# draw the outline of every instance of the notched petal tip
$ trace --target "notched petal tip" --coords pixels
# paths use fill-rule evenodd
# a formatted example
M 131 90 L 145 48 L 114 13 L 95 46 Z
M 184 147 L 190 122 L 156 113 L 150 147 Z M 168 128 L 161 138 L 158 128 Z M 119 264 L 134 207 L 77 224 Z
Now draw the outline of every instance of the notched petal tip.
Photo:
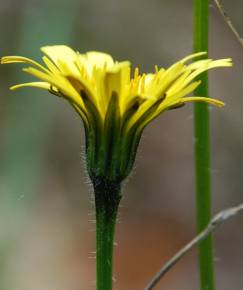
M 213 61 L 213 63 L 219 65 L 219 66 L 228 67 L 232 67 L 233 65 L 233 63 L 232 58 L 227 58 L 225 59 L 221 59 Z
M 0 58 L 0 64 L 4 64 L 8 63 L 7 59 L 9 58 L 5 56 L 4 56 Z
M 123 69 L 131 66 L 131 63 L 128 61 L 123 61 L 121 62 L 115 63 L 113 66 L 108 69 L 107 70 L 108 73 L 117 73 Z
M 232 58 L 227 58 L 229 59 L 225 59 L 225 61 L 229 67 L 233 66 L 233 62 Z

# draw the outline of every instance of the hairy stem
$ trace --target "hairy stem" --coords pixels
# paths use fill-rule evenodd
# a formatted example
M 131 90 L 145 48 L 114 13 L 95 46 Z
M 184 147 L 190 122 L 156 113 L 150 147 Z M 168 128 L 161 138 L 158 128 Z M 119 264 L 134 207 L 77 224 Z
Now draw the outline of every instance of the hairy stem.
M 121 195 L 120 185 L 113 185 L 101 182 L 98 186 L 94 186 L 95 190 L 96 212 L 96 269 L 97 277 L 96 290 L 112 290 L 112 284 L 113 262 L 113 252 L 114 236 L 117 214 L 120 199 Z

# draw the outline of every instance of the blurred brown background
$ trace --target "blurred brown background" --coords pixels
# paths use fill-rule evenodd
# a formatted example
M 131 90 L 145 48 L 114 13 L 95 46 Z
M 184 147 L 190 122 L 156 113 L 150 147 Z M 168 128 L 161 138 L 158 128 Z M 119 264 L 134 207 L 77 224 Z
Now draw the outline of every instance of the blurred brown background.
M 20 66 L 0 66 L 0 255 L 0 290 L 95 290 L 95 262 L 94 258 L 95 240 L 92 192 L 82 161 L 84 139 L 82 123 L 67 103 L 45 92 L 32 89 L 25 89 L 13 92 L 7 90 L 10 85 L 32 79 L 21 73 Z M 167 66 L 192 52 L 192 1 L 186 0 L 102 0 L 68 0 L 0 0 L 0 15 L 1 55 L 17 54 L 40 59 L 39 47 L 48 44 L 67 44 L 82 52 L 89 50 L 101 50 L 109 53 L 119 60 L 129 59 L 145 71 L 152 70 L 154 65 Z M 158 268 L 195 234 L 195 209 L 193 163 L 192 105 L 188 105 L 182 109 L 169 112 L 160 117 L 147 128 L 141 143 L 135 169 L 125 187 L 116 238 L 117 244 L 115 262 L 115 290 L 141 290 Z M 243 48 L 237 42 L 212 2 L 210 6 L 210 56 L 215 58 L 232 57 L 234 62 L 233 69 L 221 69 L 210 72 L 210 96 L 220 98 L 228 105 L 224 109 L 212 108 L 212 162 L 213 212 L 243 202 L 243 184 L 242 180 L 243 158 Z M 217 275 L 217 290 L 241 290 L 243 282 L 243 225 L 241 216 L 226 224 L 215 233 L 215 264 Z M 169 273 L 156 289 L 198 290 L 197 258 L 195 249 Z M 229 1 L 223 0 L 225 7 L 239 31 L 243 36 L 242 0 Z

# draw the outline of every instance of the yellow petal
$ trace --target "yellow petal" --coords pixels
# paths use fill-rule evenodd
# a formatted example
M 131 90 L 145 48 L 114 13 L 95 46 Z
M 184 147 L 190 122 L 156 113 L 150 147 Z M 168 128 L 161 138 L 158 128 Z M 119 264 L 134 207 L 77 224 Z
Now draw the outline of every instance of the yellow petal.
M 56 45 L 54 46 L 47 46 L 41 47 L 41 51 L 45 53 L 49 58 L 53 60 L 53 62 L 57 64 L 59 60 L 60 60 L 64 61 L 68 63 L 73 62 L 76 58 L 76 52 L 71 49 L 70 47 L 63 45 Z
M 165 100 L 174 99 L 172 100 L 177 99 L 178 99 L 183 97 L 191 93 L 200 85 L 201 81 L 199 80 L 200 81 L 196 81 L 191 83 L 187 86 L 180 90 L 175 94 L 169 94 L 167 95 Z
M 64 74 L 71 74 L 69 73 L 75 74 L 76 77 L 79 73 L 78 69 L 76 64 L 78 57 L 77 53 L 69 47 L 64 45 L 56 45 L 54 46 L 45 46 L 41 48 L 41 52 L 42 50 L 54 63 Z
M 157 91 L 155 97 L 158 98 L 162 96 L 170 87 L 170 85 L 173 85 L 173 82 L 183 73 L 184 65 L 183 63 L 179 62 L 177 63 L 176 63 L 170 67 L 164 72 L 163 72 L 162 76 L 159 80 L 157 87 Z
M 195 96 L 191 97 L 186 97 L 181 99 L 181 100 L 183 103 L 190 102 L 206 102 L 213 105 L 220 107 L 222 107 L 226 104 L 225 103 L 219 100 L 211 98 Z
M 24 87 L 33 87 L 40 88 L 48 90 L 50 89 L 50 84 L 46 82 L 28 82 L 30 83 L 26 83 L 15 85 L 10 87 L 11 90 L 13 90 Z
M 204 72 L 210 69 L 218 67 L 231 67 L 232 65 L 231 59 L 221 59 L 223 60 L 212 61 L 204 66 L 198 68 L 189 75 L 186 79 L 183 85 L 184 86 L 191 82 L 194 79 L 199 75 Z
M 184 63 L 192 59 L 200 56 L 205 55 L 208 53 L 206 52 L 197 52 L 199 53 L 195 53 L 188 56 L 180 60 L 180 62 Z
M 29 68 L 25 68 L 22 70 L 38 78 L 47 82 L 51 85 L 52 85 L 61 91 L 63 95 L 65 95 L 67 99 L 69 99 L 76 103 L 77 105 L 82 107 L 84 109 L 85 107 L 81 98 L 79 94 L 71 85 L 68 81 L 68 80 L 63 77 L 59 75 L 49 75 L 42 72 L 34 68 L 30 67 Z
M 88 52 L 84 55 L 82 56 L 85 56 L 87 61 L 87 64 L 92 67 L 95 66 L 102 68 L 106 65 L 108 69 L 112 67 L 114 64 L 113 58 L 108 54 L 100 52 L 92 51 L 90 52 Z
M 59 69 L 57 67 L 48 57 L 44 56 L 43 58 L 42 56 L 42 60 L 43 60 L 45 64 L 52 73 L 58 73 L 56 74 L 60 73 Z
M 2 57 L 0 61 L 1 64 L 18 63 L 23 63 L 30 64 L 46 72 L 48 72 L 48 70 L 44 67 L 35 61 L 31 59 L 25 57 L 17 56 L 4 56 L 6 57 Z

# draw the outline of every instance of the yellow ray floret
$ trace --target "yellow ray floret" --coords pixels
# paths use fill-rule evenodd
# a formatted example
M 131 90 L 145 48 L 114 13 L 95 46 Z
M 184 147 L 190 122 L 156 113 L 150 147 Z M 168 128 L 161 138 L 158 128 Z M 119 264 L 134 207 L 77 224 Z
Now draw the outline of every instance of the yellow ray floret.
M 211 98 L 187 96 L 201 84 L 197 77 L 202 73 L 212 68 L 219 67 L 228 67 L 232 66 L 231 59 L 225 59 L 217 60 L 207 59 L 191 61 L 194 59 L 206 53 L 202 52 L 190 55 L 172 65 L 168 69 L 155 67 L 155 72 L 147 74 L 140 74 L 138 68 L 134 69 L 134 73 L 131 77 L 131 67 L 130 62 L 126 61 L 120 62 L 114 61 L 110 55 L 100 52 L 93 51 L 81 54 L 64 45 L 59 45 L 55 46 L 46 46 L 41 48 L 42 52 L 46 55 L 42 58 L 44 65 L 30 59 L 19 56 L 7 56 L 1 58 L 1 64 L 14 63 L 24 63 L 31 66 L 22 69 L 42 81 L 32 82 L 12 86 L 11 89 L 15 89 L 27 86 L 41 88 L 47 90 L 68 100 L 86 122 L 90 117 L 90 107 L 95 108 L 101 122 L 105 122 L 106 117 L 112 95 L 116 95 L 118 99 L 117 103 L 120 119 L 127 117 L 128 112 L 133 108 L 133 112 L 127 123 L 127 131 L 143 118 L 145 123 L 159 115 L 161 112 L 188 102 L 199 101 L 206 102 L 218 106 L 223 106 L 223 102 Z

